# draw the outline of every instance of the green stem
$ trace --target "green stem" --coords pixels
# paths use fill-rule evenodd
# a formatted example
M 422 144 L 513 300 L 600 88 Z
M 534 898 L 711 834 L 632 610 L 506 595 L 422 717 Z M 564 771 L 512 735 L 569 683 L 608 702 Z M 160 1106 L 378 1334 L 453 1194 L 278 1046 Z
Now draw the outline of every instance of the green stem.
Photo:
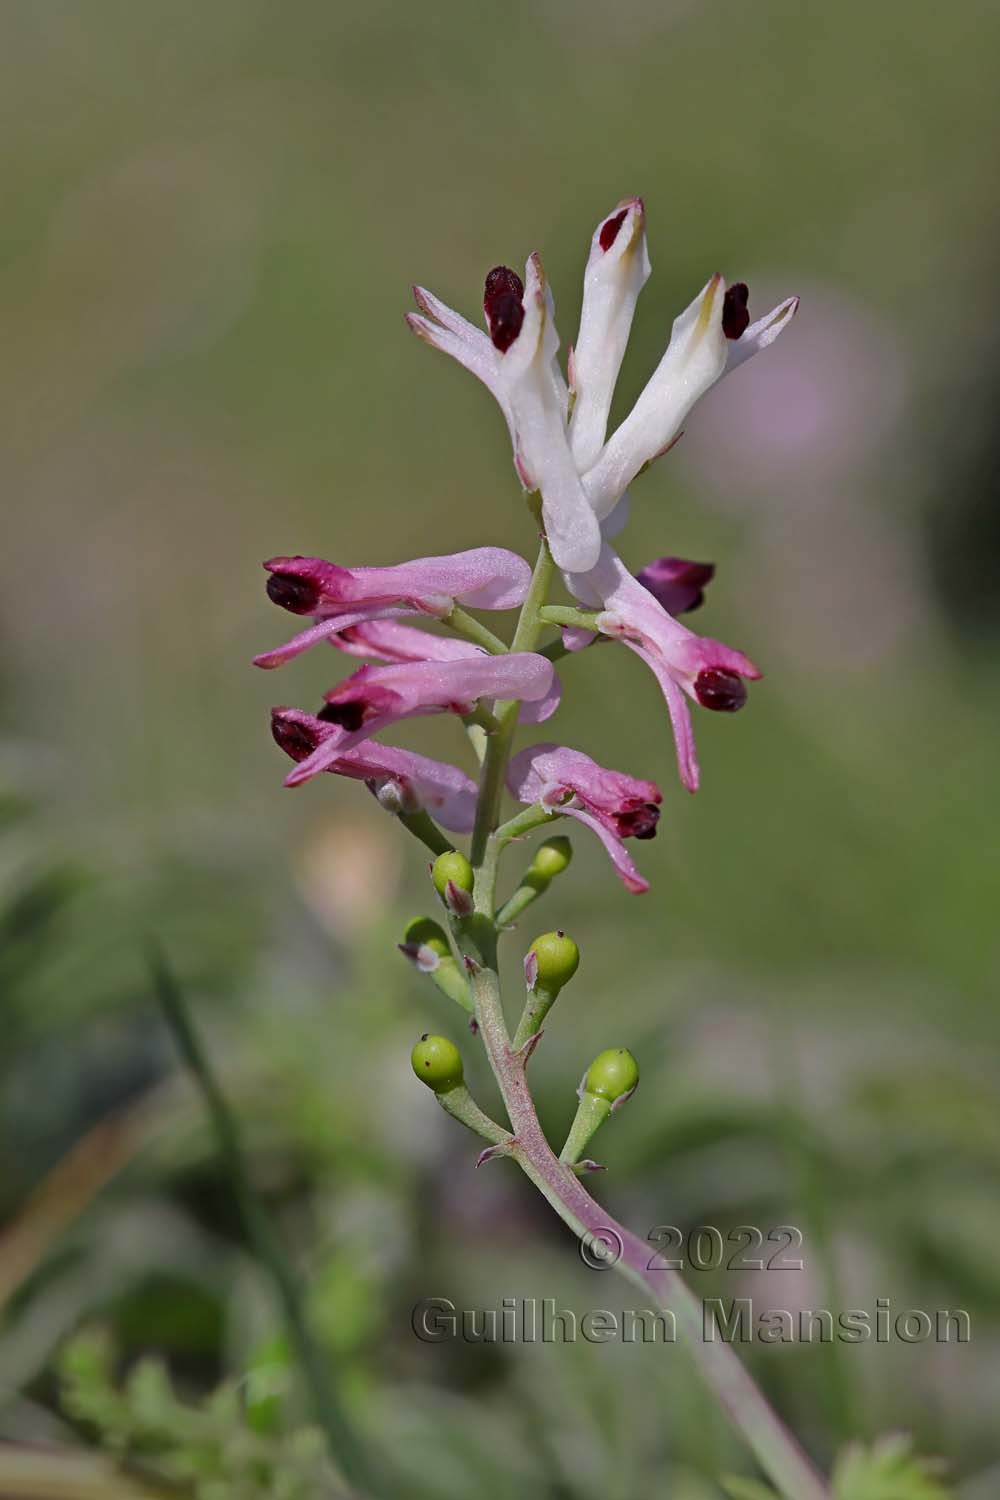
M 503 790 L 503 779 L 517 720 L 518 700 L 497 701 L 494 710 L 497 728 L 488 741 L 482 769 L 471 852 L 471 863 L 479 870 L 487 859 L 487 843 L 498 822 Z M 521 610 L 511 647 L 511 652 L 533 651 L 543 627 L 540 616 L 555 570 L 547 543 L 543 537 L 527 595 Z M 477 883 L 477 910 L 493 916 L 493 889 L 496 874 L 494 861 L 486 880 L 490 893 L 488 905 L 482 905 Z
M 548 890 L 551 884 L 551 879 L 545 876 L 529 870 L 522 878 L 521 883 L 496 914 L 496 923 L 499 930 L 508 926 L 542 895 Z
M 593 632 L 597 632 L 598 612 L 585 612 L 572 607 L 562 606 L 547 606 L 541 610 L 541 618 L 544 623 L 583 629 Z
M 497 703 L 498 731 L 489 738 L 481 774 L 471 857 L 476 871 L 474 898 L 478 921 L 473 932 L 473 923 L 453 924 L 454 935 L 470 959 L 470 983 L 479 1030 L 509 1118 L 514 1139 L 511 1154 L 561 1218 L 581 1238 L 602 1243 L 609 1233 L 621 1247 L 618 1269 L 674 1316 L 709 1386 L 785 1500 L 829 1500 L 829 1489 L 778 1417 L 728 1343 L 705 1338 L 703 1304 L 675 1270 L 656 1268 L 649 1245 L 620 1225 L 588 1194 L 571 1168 L 556 1158 L 541 1128 L 525 1075 L 526 1056 L 512 1046 L 504 1015 L 497 964 L 497 926 L 495 900 L 498 856 L 504 839 L 496 835 L 504 774 L 516 725 L 517 703 Z M 591 628 L 593 618 L 572 610 L 546 609 L 545 601 L 555 568 L 544 539 L 510 650 L 533 650 L 546 623 L 566 623 Z
M 510 1133 L 498 1125 L 476 1104 L 464 1083 L 437 1095 L 437 1101 L 443 1110 L 482 1138 L 494 1145 L 502 1145 L 511 1141 Z
M 155 994 L 179 1053 L 201 1092 L 247 1234 L 260 1261 L 270 1275 L 283 1310 L 289 1335 L 313 1399 L 316 1416 L 325 1433 L 331 1458 L 351 1484 L 372 1497 L 379 1493 L 371 1463 L 361 1447 L 331 1379 L 327 1359 L 314 1340 L 305 1317 L 297 1281 L 266 1212 L 252 1184 L 242 1148 L 237 1123 L 194 1028 L 184 997 L 162 954 L 154 948 L 150 958 Z
M 494 836 L 502 848 L 511 842 L 535 830 L 552 822 L 556 816 L 554 812 L 544 807 L 538 802 L 528 807 L 495 830 Z
M 469 640 L 482 647 L 490 654 L 496 655 L 507 654 L 508 646 L 482 623 L 456 604 L 449 614 L 444 618 L 443 623 Z
M 579 1238 L 596 1245 L 611 1243 L 621 1251 L 614 1262 L 619 1270 L 674 1317 L 709 1387 L 785 1500 L 831 1500 L 828 1487 L 771 1407 L 729 1343 L 706 1337 L 704 1306 L 675 1270 L 655 1266 L 649 1244 L 631 1233 L 593 1199 L 570 1168 L 555 1157 L 541 1129 L 525 1077 L 524 1060 L 510 1045 L 502 1012 L 498 974 L 484 965 L 473 970 L 472 984 L 480 1030 L 511 1124 L 516 1143 L 511 1154 L 557 1213 Z
M 452 851 L 455 847 L 426 811 L 420 810 L 413 813 L 397 813 L 398 821 L 412 834 L 417 838 L 435 855 Z

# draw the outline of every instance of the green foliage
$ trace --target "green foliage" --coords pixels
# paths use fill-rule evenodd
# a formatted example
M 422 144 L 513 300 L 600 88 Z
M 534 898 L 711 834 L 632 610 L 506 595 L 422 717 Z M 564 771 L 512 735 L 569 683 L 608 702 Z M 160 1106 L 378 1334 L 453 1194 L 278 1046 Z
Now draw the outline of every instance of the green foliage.
M 330 1486 L 321 1433 L 309 1427 L 284 1431 L 282 1409 L 290 1378 L 287 1351 L 278 1343 L 266 1348 L 243 1382 L 226 1381 L 196 1404 L 179 1398 L 165 1366 L 157 1358 L 142 1358 L 119 1384 L 115 1378 L 115 1355 L 111 1340 L 103 1331 L 84 1330 L 67 1342 L 57 1361 L 63 1411 L 71 1419 L 91 1429 L 103 1447 L 120 1459 L 147 1471 L 153 1477 L 182 1486 L 197 1500 L 232 1500 L 311 1500 Z
M 880 1439 L 869 1448 L 853 1443 L 838 1459 L 833 1478 L 835 1500 L 948 1500 L 952 1492 L 940 1475 L 940 1464 L 915 1455 L 912 1439 L 907 1434 L 890 1434 Z
M 832 1480 L 833 1500 L 951 1500 L 953 1492 L 941 1477 L 939 1463 L 915 1455 L 912 1439 L 907 1434 L 888 1434 L 869 1447 L 852 1443 L 838 1458 Z M 721 1482 L 730 1500 L 780 1500 L 777 1494 L 770 1486 L 758 1480 L 730 1476 Z

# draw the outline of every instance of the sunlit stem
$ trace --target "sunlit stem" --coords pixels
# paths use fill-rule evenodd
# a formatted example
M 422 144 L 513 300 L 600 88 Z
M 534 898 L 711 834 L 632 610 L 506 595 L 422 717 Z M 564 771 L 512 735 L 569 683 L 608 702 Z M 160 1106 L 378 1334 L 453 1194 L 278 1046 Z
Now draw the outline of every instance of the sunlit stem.
M 480 646 L 488 653 L 494 655 L 507 654 L 509 647 L 481 622 L 456 604 L 442 622 L 462 636 Z
M 400 823 L 413 835 L 417 838 L 435 855 L 451 851 L 455 846 L 424 809 L 409 813 L 401 812 L 396 815 Z
M 437 1095 L 437 1101 L 443 1110 L 482 1138 L 495 1145 L 500 1145 L 511 1141 L 510 1134 L 489 1117 L 474 1101 L 467 1087 L 463 1083 L 448 1091 Z

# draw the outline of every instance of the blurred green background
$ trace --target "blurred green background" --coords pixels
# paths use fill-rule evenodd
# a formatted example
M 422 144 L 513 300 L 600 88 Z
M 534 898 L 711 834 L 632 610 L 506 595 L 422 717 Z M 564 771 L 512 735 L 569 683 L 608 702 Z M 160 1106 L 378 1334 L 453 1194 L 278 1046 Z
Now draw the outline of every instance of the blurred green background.
M 155 933 L 180 975 L 245 1125 L 256 1179 L 309 1286 L 310 1305 L 353 1416 L 411 1496 L 720 1498 L 717 1476 L 747 1463 L 677 1347 L 421 1345 L 409 1328 L 413 1302 L 434 1294 L 474 1308 L 545 1295 L 577 1309 L 636 1305 L 628 1285 L 584 1268 L 570 1239 L 511 1168 L 472 1173 L 475 1149 L 412 1082 L 408 1048 L 427 1027 L 462 1038 L 461 1018 L 394 953 L 405 918 L 428 905 L 424 860 L 358 786 L 328 778 L 289 794 L 266 721 L 273 702 L 311 706 L 344 662 L 322 651 L 266 675 L 249 658 L 292 632 L 264 596 L 260 559 L 293 551 L 370 564 L 490 542 L 533 551 L 502 421 L 477 382 L 409 337 L 401 320 L 416 280 L 475 317 L 485 270 L 539 249 L 554 287 L 564 347 L 572 341 L 589 234 L 622 195 L 645 196 L 652 261 L 620 387 L 631 400 L 660 353 L 672 318 L 715 269 L 750 282 L 754 313 L 797 291 L 803 308 L 780 344 L 705 400 L 676 450 L 636 485 L 623 554 L 635 567 L 664 552 L 715 560 L 719 573 L 695 627 L 749 651 L 767 671 L 740 717 L 697 716 L 704 790 L 683 796 L 656 685 L 633 656 L 609 649 L 567 664 L 557 736 L 665 788 L 659 839 L 636 849 L 652 893 L 629 898 L 583 836 L 570 875 L 509 943 L 512 983 L 526 940 L 555 922 L 578 934 L 585 961 L 534 1063 L 541 1114 L 555 1136 L 570 1122 L 579 1072 L 601 1046 L 629 1045 L 641 1059 L 644 1086 L 598 1152 L 611 1169 L 596 1192 L 631 1225 L 801 1226 L 804 1272 L 692 1278 L 698 1289 L 772 1306 L 968 1308 L 972 1343 L 746 1350 L 781 1411 L 824 1465 L 845 1439 L 900 1427 L 947 1460 L 964 1500 L 1000 1493 L 995 1424 L 1000 1272 L 996 734 L 998 359 L 987 294 L 996 259 L 996 6 L 685 0 L 434 6 L 56 1 L 5 6 L 0 81 L 0 387 L 5 553 L 0 690 L 0 992 L 3 996 L 0 1413 L 0 1494 L 90 1494 L 82 1455 L 103 1424 L 66 1401 L 65 1341 L 95 1327 L 112 1342 L 115 1378 L 155 1352 L 190 1402 L 246 1370 L 278 1328 L 277 1312 L 243 1237 L 217 1153 L 152 1003 L 143 943 Z M 429 721 L 404 737 L 428 753 L 464 754 L 455 724 Z M 52 1462 L 76 1454 L 54 1489 L 32 1489 L 15 1465 Z M 280 1493 L 269 1479 L 231 1479 L 213 1494 Z M 471 1044 L 469 1069 L 484 1104 L 494 1095 Z

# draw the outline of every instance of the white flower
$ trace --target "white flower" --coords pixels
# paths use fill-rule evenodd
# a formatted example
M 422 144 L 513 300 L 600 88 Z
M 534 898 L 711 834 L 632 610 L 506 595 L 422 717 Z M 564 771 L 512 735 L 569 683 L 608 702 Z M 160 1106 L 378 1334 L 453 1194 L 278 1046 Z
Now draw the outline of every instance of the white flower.
M 552 297 L 538 255 L 529 257 L 524 282 L 509 268 L 498 266 L 487 277 L 484 301 L 489 337 L 422 288 L 414 288 L 420 312 L 406 319 L 419 338 L 450 354 L 483 381 L 501 406 L 512 438 L 516 468 L 525 488 L 541 493 L 543 519 L 554 560 L 565 571 L 583 575 L 598 564 L 603 537 L 615 536 L 628 518 L 627 487 L 640 471 L 674 444 L 693 405 L 722 375 L 774 341 L 798 308 L 798 298 L 790 298 L 751 325 L 744 283 L 728 286 L 717 272 L 674 323 L 666 352 L 631 411 L 606 441 L 607 422 L 638 296 L 650 273 L 642 199 L 625 199 L 595 230 L 585 273 L 581 325 L 575 348 L 570 351 L 568 388 L 556 359 L 559 344 Z

